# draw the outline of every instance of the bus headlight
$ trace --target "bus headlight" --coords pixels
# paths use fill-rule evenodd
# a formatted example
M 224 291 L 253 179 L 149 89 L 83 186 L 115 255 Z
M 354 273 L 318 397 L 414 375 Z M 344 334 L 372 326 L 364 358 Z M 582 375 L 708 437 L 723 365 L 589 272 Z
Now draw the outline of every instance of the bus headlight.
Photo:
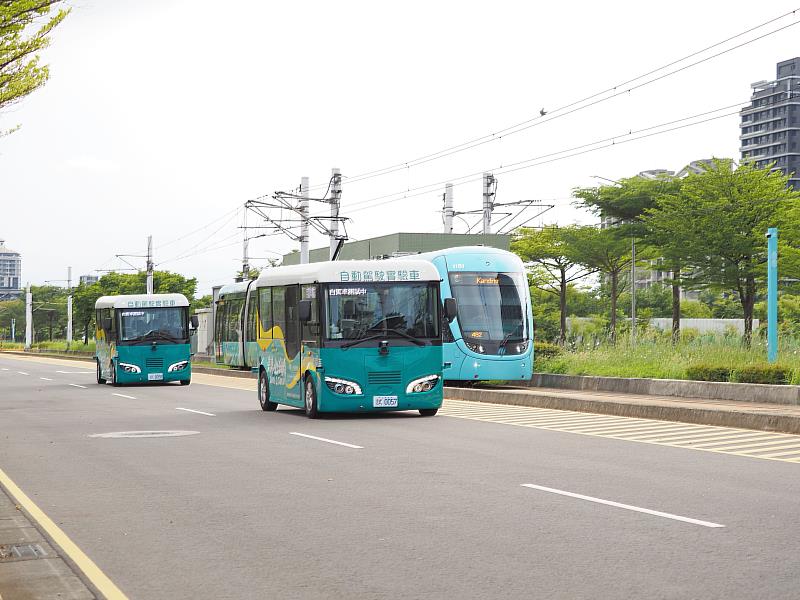
M 141 373 L 141 368 L 136 365 L 128 363 L 124 363 L 120 362 L 118 366 L 125 372 L 130 373 Z
M 184 369 L 188 366 L 189 362 L 189 361 L 185 360 L 173 364 L 169 366 L 168 371 L 169 372 L 174 372 L 179 371 Z
M 406 392 L 407 394 L 416 393 L 427 392 L 433 389 L 438 383 L 440 376 L 435 374 L 413 380 L 407 385 Z
M 355 382 L 338 378 L 325 376 L 325 382 L 329 389 L 339 394 L 350 395 L 362 395 L 362 388 Z
M 482 354 L 486 351 L 483 345 L 481 344 L 476 343 L 468 341 L 465 341 L 466 346 L 472 351 L 478 353 Z

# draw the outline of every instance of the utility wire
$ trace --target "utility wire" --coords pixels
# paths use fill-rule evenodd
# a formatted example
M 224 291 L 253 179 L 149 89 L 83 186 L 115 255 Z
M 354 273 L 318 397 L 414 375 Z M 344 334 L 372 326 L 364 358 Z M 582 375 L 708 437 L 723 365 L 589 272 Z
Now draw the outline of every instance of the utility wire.
M 454 187 L 481 180 L 483 172 L 490 171 L 497 175 L 510 173 L 609 148 L 626 143 L 698 125 L 729 116 L 738 115 L 739 111 L 726 113 L 701 120 L 649 133 L 635 137 L 630 136 L 694 118 L 724 110 L 729 106 L 712 111 L 630 132 L 622 135 L 604 139 L 556 152 L 497 167 L 438 182 L 409 189 L 405 192 L 398 192 L 361 201 L 360 204 L 381 200 L 402 194 L 402 196 L 348 211 L 357 212 L 370 209 L 404 199 L 423 195 L 431 192 L 431 188 L 436 188 L 446 183 L 453 183 Z M 731 106 L 741 106 L 740 102 Z M 424 190 L 417 193 L 408 194 L 419 190 Z M 460 179 L 464 180 L 454 184 Z
M 746 30 L 633 78 L 549 111 L 550 119 L 540 115 L 487 135 L 472 139 L 445 149 L 386 167 L 358 174 L 347 178 L 348 184 L 385 175 L 452 155 L 520 132 L 574 113 L 651 84 L 718 57 L 799 24 L 800 20 L 794 22 L 674 70 L 625 89 L 618 90 L 623 87 L 704 53 L 796 13 L 798 9 L 794 9 Z M 602 98 L 595 99 L 606 94 L 612 94 Z

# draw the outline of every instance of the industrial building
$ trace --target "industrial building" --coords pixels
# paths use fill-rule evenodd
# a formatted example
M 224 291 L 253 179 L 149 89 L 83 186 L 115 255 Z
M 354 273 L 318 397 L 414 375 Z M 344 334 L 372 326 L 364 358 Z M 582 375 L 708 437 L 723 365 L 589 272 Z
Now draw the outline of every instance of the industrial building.
M 16 299 L 22 294 L 21 257 L 19 253 L 5 246 L 5 240 L 0 239 L 0 301 L 5 300 Z

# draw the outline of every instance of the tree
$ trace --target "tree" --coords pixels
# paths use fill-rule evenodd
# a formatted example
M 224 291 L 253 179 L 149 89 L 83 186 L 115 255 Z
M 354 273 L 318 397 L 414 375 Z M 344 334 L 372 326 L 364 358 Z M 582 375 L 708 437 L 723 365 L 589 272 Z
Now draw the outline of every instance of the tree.
M 582 236 L 584 227 L 574 226 L 560 228 L 556 226 L 549 226 L 538 230 L 530 228 L 522 228 L 511 244 L 511 250 L 520 256 L 522 260 L 534 266 L 531 279 L 532 285 L 541 290 L 558 296 L 560 317 L 559 334 L 559 343 L 563 345 L 566 340 L 567 294 L 569 284 L 594 272 L 596 269 L 584 266 L 572 243 Z
M 656 208 L 661 197 L 679 192 L 682 181 L 671 175 L 664 174 L 655 178 L 639 176 L 621 179 L 613 186 L 601 186 L 594 188 L 576 188 L 572 194 L 586 207 L 602 217 L 609 219 L 625 232 L 620 235 L 627 235 L 655 250 L 652 254 L 659 257 L 661 265 L 672 273 L 670 281 L 672 288 L 672 328 L 673 342 L 678 343 L 680 336 L 680 297 L 682 262 L 682 246 L 673 244 L 674 238 L 648 226 L 644 219 L 646 212 Z
M 788 187 L 788 178 L 779 171 L 770 171 L 771 165 L 760 170 L 750 163 L 735 165 L 732 160 L 713 159 L 705 172 L 691 175 L 685 179 L 678 193 L 662 196 L 657 207 L 646 211 L 645 222 L 649 228 L 673 240 L 673 244 L 680 248 L 688 270 L 682 277 L 693 285 L 716 291 L 734 292 L 740 302 L 745 324 L 744 342 L 749 345 L 752 335 L 753 308 L 757 297 L 758 285 L 766 274 L 766 232 L 769 227 L 779 227 L 781 239 L 781 264 L 789 268 L 797 268 L 796 242 L 800 237 L 800 194 Z
M 48 65 L 40 65 L 39 52 L 49 45 L 49 35 L 56 26 L 63 21 L 71 9 L 61 9 L 55 14 L 51 16 L 51 9 L 63 0 L 2 0 L 0 4 L 0 110 L 21 99 L 43 85 L 49 77 Z
M 602 228 L 582 227 L 580 236 L 574 236 L 571 241 L 572 250 L 586 269 L 598 272 L 605 276 L 609 287 L 610 303 L 610 313 L 609 328 L 610 340 L 612 344 L 616 342 L 617 305 L 620 293 L 624 290 L 624 280 L 621 281 L 620 276 L 631 264 L 630 242 L 617 227 Z

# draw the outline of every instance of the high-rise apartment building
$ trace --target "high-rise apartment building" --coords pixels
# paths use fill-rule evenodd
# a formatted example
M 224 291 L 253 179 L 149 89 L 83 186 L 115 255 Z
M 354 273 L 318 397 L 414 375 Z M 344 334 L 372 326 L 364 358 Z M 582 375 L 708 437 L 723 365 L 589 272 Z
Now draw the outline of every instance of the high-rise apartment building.
M 21 294 L 21 255 L 5 246 L 5 241 L 0 238 L 0 300 L 17 299 Z
M 800 57 L 777 63 L 777 73 L 775 81 L 759 81 L 751 84 L 752 92 L 751 105 L 740 110 L 741 120 L 740 149 L 742 160 L 754 161 L 759 168 L 774 163 L 773 170 L 779 170 L 790 176 L 790 184 L 800 189 Z

